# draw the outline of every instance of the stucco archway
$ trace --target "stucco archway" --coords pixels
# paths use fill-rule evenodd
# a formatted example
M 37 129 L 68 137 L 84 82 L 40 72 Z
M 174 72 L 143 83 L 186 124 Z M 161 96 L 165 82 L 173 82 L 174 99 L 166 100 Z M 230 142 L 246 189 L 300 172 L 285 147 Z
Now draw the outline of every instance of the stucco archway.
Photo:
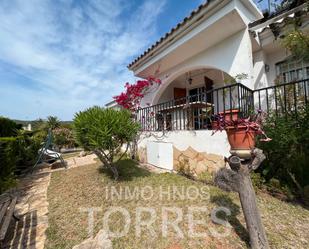
M 159 103 L 162 96 L 171 85 L 172 84 L 179 79 L 187 75 L 192 75 L 194 76 L 196 72 L 200 71 L 205 70 L 204 76 L 211 78 L 209 74 L 210 71 L 215 72 L 216 72 L 217 76 L 219 75 L 220 79 L 220 83 L 221 85 L 217 84 L 219 83 L 218 81 L 215 82 L 217 87 L 223 86 L 225 80 L 232 76 L 229 75 L 229 74 L 218 68 L 217 68 L 210 66 L 205 65 L 202 65 L 198 66 L 193 66 L 185 67 L 171 74 L 167 74 L 162 76 L 162 83 L 160 87 L 155 93 L 152 99 L 151 104 L 154 105 Z

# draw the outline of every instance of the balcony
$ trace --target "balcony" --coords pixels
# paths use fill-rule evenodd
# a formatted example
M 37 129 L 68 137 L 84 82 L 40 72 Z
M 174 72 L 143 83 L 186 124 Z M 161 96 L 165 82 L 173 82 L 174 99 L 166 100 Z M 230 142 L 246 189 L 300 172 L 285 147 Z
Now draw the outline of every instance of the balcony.
M 291 112 L 296 114 L 308 103 L 309 95 L 309 79 L 304 80 L 272 86 L 255 90 L 252 90 L 240 83 L 233 84 L 197 94 L 175 99 L 151 106 L 139 109 L 137 113 L 137 119 L 140 123 L 143 131 L 166 131 L 189 130 L 195 130 L 212 129 L 212 123 L 214 114 L 221 114 L 227 116 L 231 116 L 237 114 L 239 118 L 244 118 L 249 116 L 253 112 L 258 109 L 268 112 L 275 112 L 277 116 Z

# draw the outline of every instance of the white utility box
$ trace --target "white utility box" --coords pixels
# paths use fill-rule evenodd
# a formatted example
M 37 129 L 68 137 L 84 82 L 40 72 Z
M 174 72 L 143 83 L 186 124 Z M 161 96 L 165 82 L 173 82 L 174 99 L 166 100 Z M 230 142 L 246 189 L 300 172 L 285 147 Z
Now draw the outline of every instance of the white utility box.
M 147 160 L 149 164 L 165 169 L 169 170 L 173 170 L 173 147 L 172 143 L 161 142 L 149 141 L 147 144 Z

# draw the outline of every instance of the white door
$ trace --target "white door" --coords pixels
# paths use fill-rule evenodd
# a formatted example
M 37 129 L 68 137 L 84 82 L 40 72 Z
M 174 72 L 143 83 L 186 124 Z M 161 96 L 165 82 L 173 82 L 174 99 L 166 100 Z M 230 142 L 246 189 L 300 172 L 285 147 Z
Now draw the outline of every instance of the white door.
M 147 160 L 149 164 L 165 169 L 169 170 L 173 170 L 173 148 L 172 143 L 158 142 L 152 141 L 147 143 Z

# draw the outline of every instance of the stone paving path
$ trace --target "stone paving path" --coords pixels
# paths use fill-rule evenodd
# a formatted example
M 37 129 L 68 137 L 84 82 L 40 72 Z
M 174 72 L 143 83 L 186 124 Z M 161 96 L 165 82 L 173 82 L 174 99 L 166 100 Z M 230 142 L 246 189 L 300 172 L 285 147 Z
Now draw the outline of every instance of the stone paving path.
M 51 165 L 47 164 L 42 164 L 37 167 L 35 172 L 20 179 L 17 187 L 13 194 L 18 196 L 17 204 L 15 210 L 15 214 L 20 218 L 19 222 L 12 219 L 8 233 L 5 240 L 3 249 L 43 249 L 46 238 L 45 232 L 48 227 L 48 207 L 47 192 L 50 181 L 52 171 L 64 170 L 64 167 L 60 168 L 52 169 Z M 95 163 L 96 155 L 88 155 L 84 157 L 74 157 L 66 159 L 68 169 Z
M 45 165 L 38 168 L 32 175 L 28 175 L 20 180 L 16 193 L 18 197 L 15 213 L 21 220 L 12 222 L 11 223 L 10 232 L 6 238 L 4 245 L 4 248 L 21 249 L 27 248 L 34 249 L 43 249 L 46 238 L 45 232 L 48 226 L 48 211 L 47 190 L 49 185 L 51 172 L 49 165 Z
M 67 163 L 68 169 L 77 167 L 84 166 L 95 163 L 96 161 L 94 160 L 98 157 L 94 154 L 91 154 L 81 157 L 78 156 L 65 159 L 66 163 Z
M 15 213 L 20 219 L 19 221 L 12 220 L 7 236 L 5 240 L 3 249 L 44 249 L 44 245 L 46 240 L 46 235 L 45 233 L 48 227 L 48 204 L 47 193 L 50 180 L 52 171 L 65 170 L 63 167 L 53 169 L 52 165 L 46 164 L 42 164 L 37 167 L 35 172 L 20 179 L 17 187 L 14 192 L 18 197 Z M 67 158 L 66 161 L 68 169 L 87 165 L 95 163 L 96 156 L 93 154 L 82 157 L 77 157 Z M 141 164 L 140 167 L 145 168 L 152 172 L 159 173 L 167 172 L 167 170 L 159 169 L 153 166 L 145 164 Z

